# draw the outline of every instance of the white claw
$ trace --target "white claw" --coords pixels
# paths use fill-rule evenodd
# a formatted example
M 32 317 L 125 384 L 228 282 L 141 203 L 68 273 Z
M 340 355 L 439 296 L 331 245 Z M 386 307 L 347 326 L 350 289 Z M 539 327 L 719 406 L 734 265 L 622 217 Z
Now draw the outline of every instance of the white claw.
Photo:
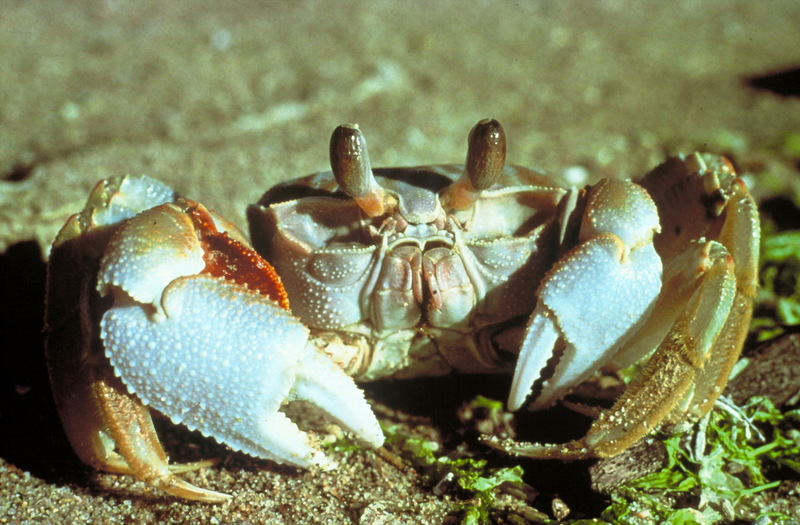
M 567 390 L 583 381 L 611 359 L 624 342 L 643 326 L 658 295 L 661 284 L 661 261 L 651 243 L 624 257 L 625 245 L 613 235 L 603 235 L 586 242 L 568 254 L 556 267 L 542 284 L 539 291 L 539 304 L 534 312 L 523 343 L 513 382 L 515 387 L 510 405 L 520 407 L 535 381 L 559 344 L 563 345 L 563 349 L 554 365 L 552 375 L 544 382 L 539 396 L 531 407 L 535 409 L 546 408 L 565 394 Z
M 552 366 L 552 373 L 543 383 L 539 396 L 531 407 L 535 409 L 546 408 L 613 358 L 618 349 L 644 325 L 661 289 L 662 263 L 652 244 L 653 233 L 659 229 L 657 212 L 651 198 L 639 187 L 627 182 L 606 180 L 596 187 L 583 218 L 580 244 L 568 253 L 551 269 L 538 290 L 538 303 L 526 332 L 515 373 L 509 404 L 512 410 L 519 408 L 546 366 Z M 548 363 L 553 356 L 553 350 L 558 350 L 557 358 Z
M 299 391 L 305 393 L 314 381 L 334 379 L 332 388 L 341 388 L 340 396 L 347 400 L 340 408 L 358 414 L 357 421 L 335 414 L 378 442 L 373 434 L 378 421 L 369 422 L 369 407 L 350 379 L 342 371 L 339 378 L 329 371 L 310 382 L 307 376 L 325 368 L 314 357 L 309 360 L 308 331 L 297 319 L 267 298 L 228 281 L 202 274 L 176 279 L 163 291 L 162 304 L 165 315 L 154 320 L 142 305 L 134 304 L 113 308 L 104 315 L 101 327 L 106 353 L 116 372 L 130 390 L 146 404 L 162 412 L 176 423 L 182 423 L 235 449 L 256 456 L 304 467 L 330 464 L 322 453 L 314 449 L 308 437 L 278 410 L 289 398 L 300 376 Z M 303 394 L 316 402 L 322 402 L 320 396 Z
M 379 447 L 383 444 L 384 436 L 374 415 L 365 400 L 362 391 L 358 389 L 352 379 L 328 357 L 320 351 L 310 351 L 298 367 L 296 379 L 292 391 L 292 397 L 308 401 L 320 408 L 349 430 L 371 445 Z
M 524 341 L 519 355 L 509 396 L 508 405 L 509 410 L 516 411 L 521 407 L 530 393 L 533 385 L 540 376 L 542 371 L 545 367 L 560 336 L 559 332 L 550 312 L 541 303 L 537 308 L 527 329 Z

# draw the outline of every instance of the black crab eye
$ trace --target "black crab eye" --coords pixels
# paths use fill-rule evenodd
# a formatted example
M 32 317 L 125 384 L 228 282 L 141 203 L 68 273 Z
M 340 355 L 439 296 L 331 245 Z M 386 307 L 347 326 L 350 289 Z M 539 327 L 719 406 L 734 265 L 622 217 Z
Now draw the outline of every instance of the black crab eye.
M 332 134 L 330 145 L 330 160 L 333 173 L 342 191 L 354 199 L 362 210 L 370 217 L 377 217 L 383 215 L 386 209 L 386 193 L 376 180 L 371 168 L 365 137 L 357 125 L 344 124 L 336 128 Z
M 468 138 L 468 149 L 464 171 L 459 178 L 442 193 L 441 197 L 442 205 L 447 209 L 459 211 L 469 209 L 477 200 L 480 196 L 481 192 L 495 185 L 503 171 L 506 155 L 506 142 L 504 130 L 498 121 L 491 119 L 485 119 L 478 122 L 472 129 Z

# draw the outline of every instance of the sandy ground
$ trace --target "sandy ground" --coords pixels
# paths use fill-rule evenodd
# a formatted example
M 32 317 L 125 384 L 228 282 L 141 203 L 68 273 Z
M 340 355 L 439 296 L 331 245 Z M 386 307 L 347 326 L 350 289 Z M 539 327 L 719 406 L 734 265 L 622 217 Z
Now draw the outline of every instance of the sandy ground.
M 232 502 L 218 507 L 177 502 L 126 478 L 94 473 L 77 464 L 61 434 L 47 390 L 40 337 L 43 267 L 49 244 L 68 214 L 79 210 L 97 179 L 130 173 L 155 176 L 244 226 L 244 212 L 272 183 L 326 168 L 329 132 L 341 122 L 358 122 L 367 135 L 374 165 L 462 162 L 467 132 L 478 119 L 492 115 L 504 124 L 509 142 L 509 162 L 556 172 L 578 165 L 595 177 L 636 177 L 671 153 L 700 149 L 731 154 L 745 173 L 770 173 L 769 180 L 749 179 L 757 197 L 799 190 L 794 160 L 781 155 L 781 145 L 800 130 L 800 99 L 749 88 L 746 79 L 800 64 L 797 27 L 800 4 L 794 1 L 564 2 L 224 2 L 76 1 L 65 4 L 5 0 L 0 11 L 0 234 L 3 277 L 2 403 L 0 410 L 0 522 L 203 522 L 386 523 L 393 515 L 405 523 L 438 522 L 448 511 L 447 499 L 436 496 L 409 472 L 399 472 L 369 452 L 340 454 L 344 467 L 333 473 L 310 473 L 245 459 L 196 436 L 166 429 L 176 457 L 226 457 L 222 465 L 191 476 L 196 483 L 233 494 Z

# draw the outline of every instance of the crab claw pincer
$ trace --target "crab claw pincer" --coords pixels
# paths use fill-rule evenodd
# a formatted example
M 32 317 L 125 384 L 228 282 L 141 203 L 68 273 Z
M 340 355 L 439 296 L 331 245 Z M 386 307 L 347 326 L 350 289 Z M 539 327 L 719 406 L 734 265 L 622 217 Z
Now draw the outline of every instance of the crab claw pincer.
M 561 397 L 570 387 L 583 381 L 601 366 L 611 360 L 624 343 L 646 322 L 661 289 L 662 263 L 653 246 L 653 235 L 659 230 L 658 213 L 652 199 L 641 187 L 626 181 L 605 179 L 590 191 L 583 213 L 577 245 L 563 256 L 546 275 L 539 288 L 537 306 L 530 318 L 516 367 L 508 402 L 510 410 L 516 410 L 522 406 L 535 384 L 541 386 L 532 408 L 545 408 Z
M 101 336 L 108 359 L 126 387 L 146 405 L 165 413 L 169 418 L 246 454 L 303 467 L 333 465 L 279 408 L 292 400 L 308 400 L 372 446 L 381 446 L 384 436 L 362 393 L 348 375 L 308 342 L 309 330 L 289 312 L 287 297 L 273 269 L 240 239 L 224 231 L 225 224 L 196 202 L 181 199 L 144 211 L 124 224 L 113 237 L 102 260 L 97 285 L 101 294 L 114 294 L 114 304 L 101 321 Z

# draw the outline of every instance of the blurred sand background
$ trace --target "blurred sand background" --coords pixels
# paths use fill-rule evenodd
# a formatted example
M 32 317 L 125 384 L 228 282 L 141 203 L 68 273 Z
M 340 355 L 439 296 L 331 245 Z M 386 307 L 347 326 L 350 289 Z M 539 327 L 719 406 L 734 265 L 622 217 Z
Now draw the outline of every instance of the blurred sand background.
M 374 166 L 462 162 L 469 128 L 480 118 L 495 117 L 505 125 L 510 162 L 557 172 L 574 165 L 587 169 L 591 178 L 639 176 L 671 153 L 705 150 L 730 154 L 745 174 L 768 173 L 764 180 L 749 178 L 757 197 L 800 190 L 796 162 L 784 146 L 800 133 L 800 98 L 753 89 L 746 80 L 800 65 L 800 3 L 795 1 L 753 2 L 748 0 L 659 2 L 587 1 L 473 2 L 235 2 L 75 1 L 67 3 L 4 0 L 0 9 L 0 248 L 2 254 L 4 335 L 0 419 L 0 522 L 188 522 L 386 523 L 394 516 L 402 522 L 437 522 L 448 512 L 447 503 L 417 483 L 412 473 L 399 473 L 369 452 L 349 454 L 337 473 L 310 473 L 245 459 L 191 435 L 191 451 L 170 451 L 181 457 L 210 454 L 227 458 L 222 465 L 189 477 L 197 484 L 235 495 L 222 507 L 179 503 L 127 478 L 94 473 L 78 464 L 64 442 L 47 396 L 40 336 L 43 264 L 50 242 L 68 215 L 79 210 L 97 179 L 130 173 L 154 176 L 246 227 L 243 210 L 275 182 L 327 168 L 329 132 L 341 122 L 357 122 L 366 133 Z

